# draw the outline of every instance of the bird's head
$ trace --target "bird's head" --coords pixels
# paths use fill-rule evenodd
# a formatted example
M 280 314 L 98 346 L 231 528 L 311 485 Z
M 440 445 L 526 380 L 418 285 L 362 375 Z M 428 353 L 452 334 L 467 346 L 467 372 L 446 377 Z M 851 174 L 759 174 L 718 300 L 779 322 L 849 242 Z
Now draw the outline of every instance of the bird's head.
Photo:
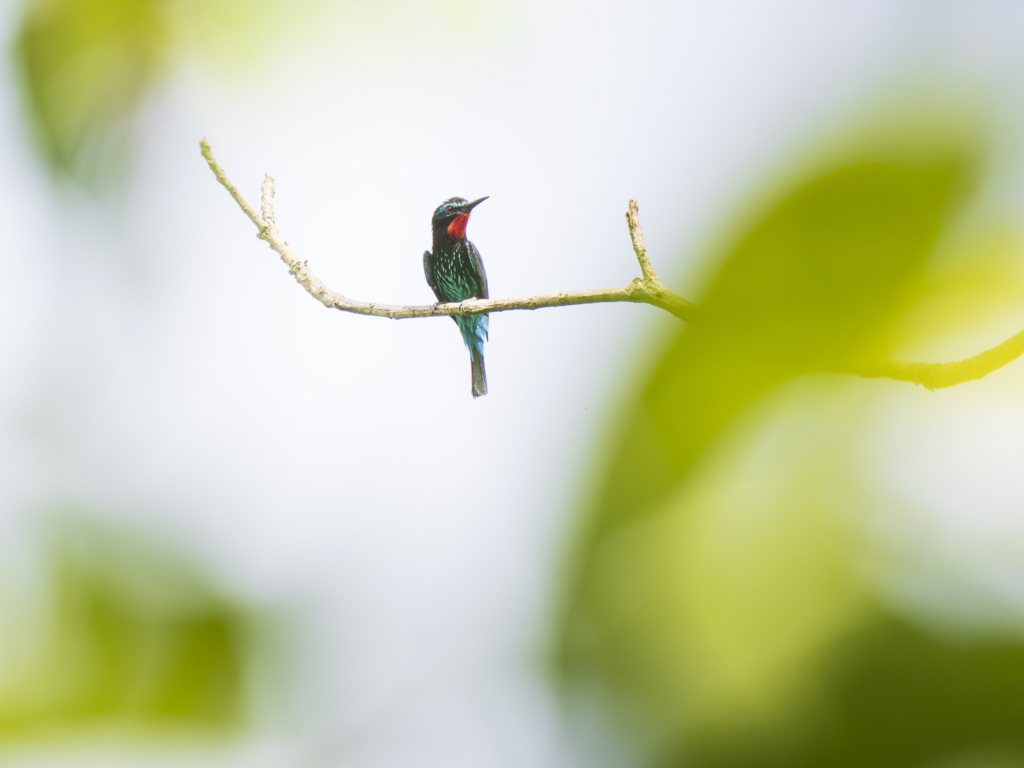
M 471 210 L 488 198 L 484 197 L 471 202 L 459 197 L 453 197 L 441 204 L 435 211 L 432 218 L 432 227 L 435 235 L 445 233 L 450 237 L 457 240 L 464 237 Z

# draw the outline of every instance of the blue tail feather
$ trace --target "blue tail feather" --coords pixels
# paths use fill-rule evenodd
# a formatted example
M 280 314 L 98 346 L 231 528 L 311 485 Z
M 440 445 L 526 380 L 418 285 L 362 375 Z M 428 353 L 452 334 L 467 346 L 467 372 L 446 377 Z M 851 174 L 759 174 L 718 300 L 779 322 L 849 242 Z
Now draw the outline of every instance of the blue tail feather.
M 475 316 L 458 316 L 454 317 L 462 334 L 464 342 L 470 351 L 472 378 L 472 393 L 474 398 L 487 394 L 487 389 L 483 350 L 484 342 L 488 336 L 489 321 L 487 316 L 473 315 Z
M 484 343 L 488 338 L 489 318 L 485 315 L 473 315 L 469 316 L 455 316 L 456 321 L 461 331 L 464 342 L 471 354 L 471 358 L 482 358 Z

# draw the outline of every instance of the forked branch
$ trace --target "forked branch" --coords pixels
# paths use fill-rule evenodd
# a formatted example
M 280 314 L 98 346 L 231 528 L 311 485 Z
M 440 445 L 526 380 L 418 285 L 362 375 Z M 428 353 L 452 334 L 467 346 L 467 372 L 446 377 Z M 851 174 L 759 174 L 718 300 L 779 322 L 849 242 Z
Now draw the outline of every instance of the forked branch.
M 272 206 L 274 179 L 266 175 L 262 188 L 261 216 L 249 205 L 230 181 L 213 156 L 210 146 L 205 139 L 200 142 L 202 154 L 219 182 L 223 185 L 258 229 L 258 237 L 266 241 L 280 256 L 298 282 L 316 299 L 329 308 L 358 314 L 379 316 L 397 319 L 454 315 L 471 315 L 513 310 L 531 310 L 549 307 L 596 303 L 619 302 L 646 303 L 663 309 L 684 320 L 692 320 L 696 313 L 696 306 L 665 287 L 652 269 L 643 247 L 643 240 L 636 217 L 636 203 L 632 201 L 627 215 L 634 245 L 643 276 L 622 288 L 589 290 L 541 295 L 515 299 L 475 299 L 459 303 L 415 306 L 391 305 L 357 301 L 331 290 L 320 281 L 282 238 L 275 224 Z
M 299 284 L 312 296 L 326 307 L 357 314 L 378 316 L 396 319 L 480 314 L 514 310 L 532 310 L 550 307 L 613 302 L 647 303 L 665 310 L 687 322 L 697 318 L 698 307 L 665 287 L 655 272 L 646 253 L 635 200 L 630 200 L 626 217 L 633 247 L 642 275 L 625 287 L 600 290 L 589 290 L 540 295 L 515 299 L 477 299 L 456 303 L 414 306 L 392 305 L 357 301 L 331 290 L 320 281 L 282 238 L 276 226 L 273 213 L 274 179 L 267 175 L 262 186 L 261 213 L 257 213 L 246 201 L 227 177 L 213 155 L 209 144 L 204 138 L 200 143 L 202 154 L 215 176 L 257 228 L 259 238 L 264 240 L 277 252 Z M 972 358 L 952 363 L 880 363 L 864 369 L 845 371 L 866 378 L 886 378 L 920 384 L 929 389 L 939 389 L 981 378 L 1024 355 L 1024 330 L 1007 341 Z

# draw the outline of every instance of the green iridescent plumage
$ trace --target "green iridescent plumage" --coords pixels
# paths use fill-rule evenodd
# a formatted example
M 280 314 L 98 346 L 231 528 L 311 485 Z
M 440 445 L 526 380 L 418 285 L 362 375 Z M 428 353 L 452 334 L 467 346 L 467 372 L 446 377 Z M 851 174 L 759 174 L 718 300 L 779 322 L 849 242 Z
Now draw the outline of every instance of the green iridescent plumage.
M 425 277 L 440 303 L 459 302 L 475 298 L 488 299 L 487 278 L 479 251 L 466 237 L 465 232 L 471 210 L 487 197 L 471 202 L 456 197 L 448 200 L 436 209 L 432 218 L 433 251 L 424 251 L 423 260 Z M 471 356 L 472 394 L 476 397 L 486 394 L 487 389 L 484 365 L 483 345 L 488 336 L 489 320 L 488 315 L 453 316 Z

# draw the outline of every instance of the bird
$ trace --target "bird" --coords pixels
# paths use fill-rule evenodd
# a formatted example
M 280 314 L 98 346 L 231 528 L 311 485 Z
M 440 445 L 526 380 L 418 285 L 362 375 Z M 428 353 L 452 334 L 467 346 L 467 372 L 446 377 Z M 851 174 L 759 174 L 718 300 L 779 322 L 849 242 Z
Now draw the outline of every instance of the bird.
M 489 297 L 486 273 L 479 251 L 465 236 L 471 211 L 489 197 L 484 197 L 470 202 L 460 197 L 452 197 L 441 204 L 434 212 L 431 220 L 433 253 L 428 250 L 423 253 L 423 264 L 425 276 L 439 303 L 461 302 L 471 299 L 485 299 Z M 484 314 L 451 316 L 458 326 L 471 357 L 472 393 L 474 398 L 487 394 L 487 386 L 483 352 L 484 342 L 488 337 L 489 317 Z

